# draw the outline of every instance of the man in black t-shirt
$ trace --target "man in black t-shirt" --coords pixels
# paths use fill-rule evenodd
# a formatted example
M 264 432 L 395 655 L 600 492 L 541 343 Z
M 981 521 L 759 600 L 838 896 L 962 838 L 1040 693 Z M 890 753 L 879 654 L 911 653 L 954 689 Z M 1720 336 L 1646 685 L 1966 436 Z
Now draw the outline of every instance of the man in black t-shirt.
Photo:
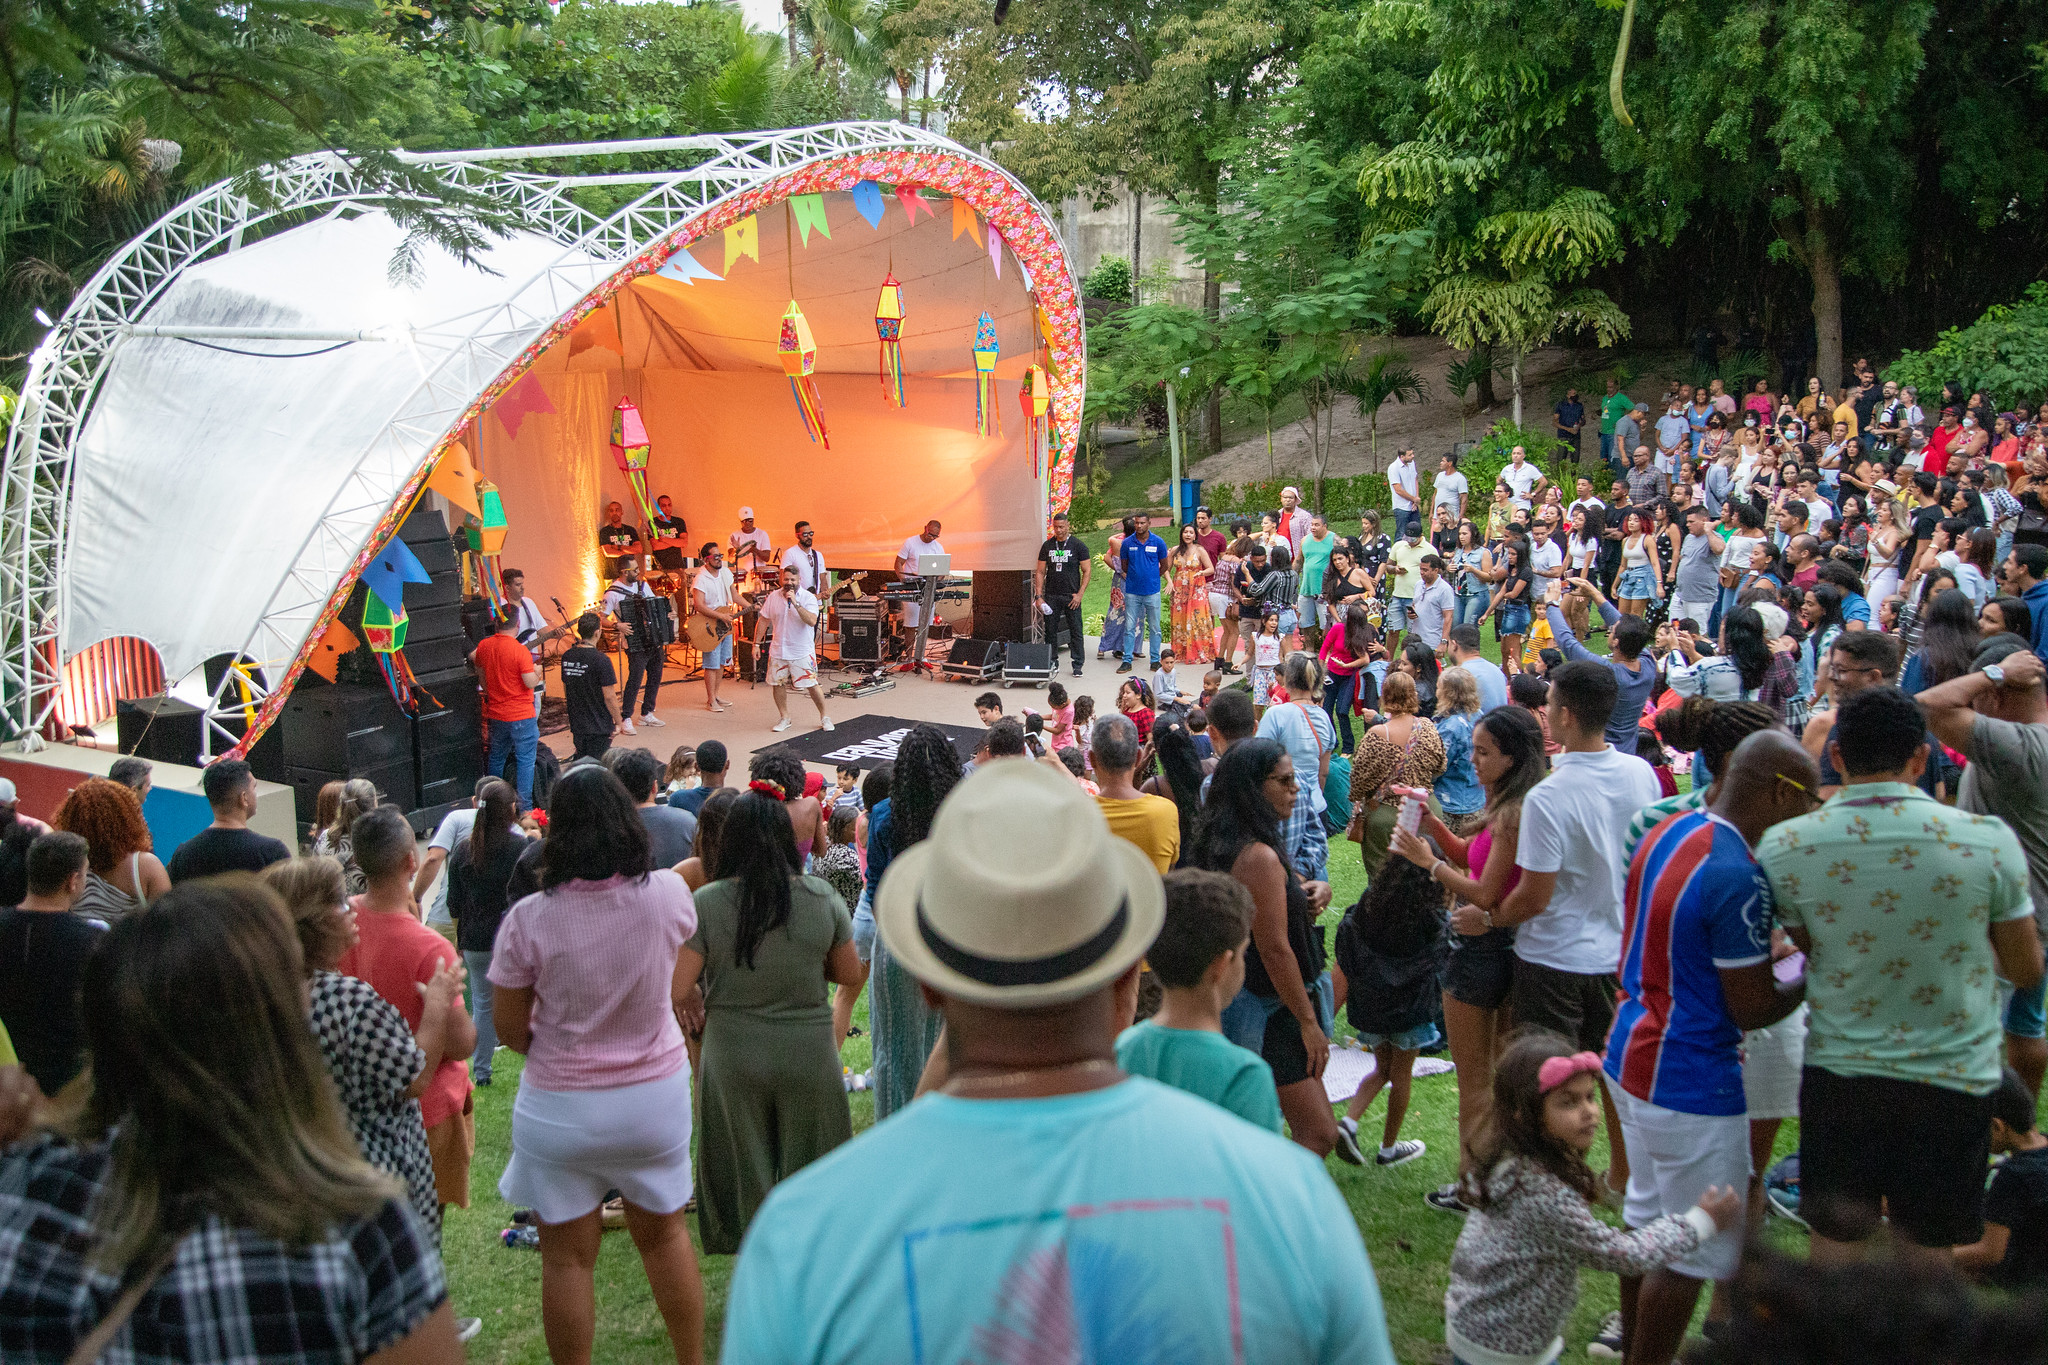
M 606 519 L 598 528 L 598 538 L 601 554 L 605 557 L 607 579 L 617 579 L 627 561 L 636 561 L 641 551 L 640 537 L 636 528 L 623 521 L 623 506 L 615 501 L 607 504 Z
M 1053 535 L 1042 543 L 1033 572 L 1034 608 L 1041 600 L 1049 610 L 1045 623 L 1055 669 L 1058 657 L 1058 633 L 1064 624 L 1069 633 L 1074 677 L 1082 675 L 1085 644 L 1081 605 L 1090 574 L 1090 553 L 1085 543 L 1071 535 L 1069 517 L 1064 512 L 1053 517 Z
M 167 867 L 172 883 L 234 871 L 259 873 L 270 864 L 288 859 L 292 854 L 283 843 L 247 828 L 257 809 L 256 782 L 248 762 L 225 758 L 210 765 L 203 774 L 202 788 L 215 817 L 212 824 L 177 847 Z
M 686 533 L 686 522 L 674 515 L 670 497 L 664 494 L 656 499 L 658 513 L 646 528 L 647 543 L 653 547 L 652 554 L 654 566 L 664 572 L 679 573 L 684 571 L 687 563 L 683 539 Z M 665 541 L 674 541 L 674 544 L 661 544 Z
M 1576 462 L 1582 455 L 1581 439 L 1585 410 L 1575 387 L 1569 387 L 1565 396 L 1554 408 L 1557 439 L 1561 454 L 1567 454 Z
M 1939 523 L 1948 515 L 1938 500 L 1939 479 L 1934 475 L 1921 470 L 1913 475 L 1913 487 L 1919 504 L 1911 514 L 1911 531 L 1912 537 L 1908 551 L 1900 563 L 1910 566 L 1917 557 L 1922 547 L 1932 536 Z
M 0 909 L 0 1017 L 23 1066 L 47 1095 L 54 1095 L 83 1070 L 86 1046 L 78 996 L 84 965 L 106 926 L 70 912 L 86 884 L 88 851 L 86 840 L 73 833 L 47 833 L 37 836 L 28 855 L 28 893 L 19 907 Z
M 609 657 L 593 645 L 603 620 L 596 612 L 585 612 L 576 622 L 577 643 L 563 654 L 560 667 L 569 726 L 574 740 L 574 757 L 599 757 L 608 749 L 617 725 L 616 693 L 617 673 Z

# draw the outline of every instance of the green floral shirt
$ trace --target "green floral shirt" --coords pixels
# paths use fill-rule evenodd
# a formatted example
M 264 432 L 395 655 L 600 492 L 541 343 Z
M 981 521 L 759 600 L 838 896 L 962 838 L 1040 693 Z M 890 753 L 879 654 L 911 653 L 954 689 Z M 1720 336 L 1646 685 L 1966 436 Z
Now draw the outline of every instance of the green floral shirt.
M 1999 1085 L 2001 1025 L 1990 925 L 2032 915 L 2027 866 L 2016 837 L 2002 821 L 1948 808 L 1906 783 L 1863 783 L 1846 787 L 1815 813 L 1773 827 L 1759 843 L 1756 854 L 1773 888 L 1779 922 L 1808 939 L 1807 999 L 1812 1009 L 1805 1061 L 1841 1075 L 1888 1077 L 1987 1095 Z

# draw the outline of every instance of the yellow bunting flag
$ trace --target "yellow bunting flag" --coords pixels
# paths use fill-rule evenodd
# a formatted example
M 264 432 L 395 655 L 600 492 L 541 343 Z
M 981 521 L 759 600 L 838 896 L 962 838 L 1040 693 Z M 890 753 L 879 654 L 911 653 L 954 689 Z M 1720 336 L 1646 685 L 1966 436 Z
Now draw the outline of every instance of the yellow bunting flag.
M 978 216 L 966 200 L 956 195 L 952 200 L 952 238 L 957 239 L 965 229 L 970 235 L 978 248 L 983 243 Z
M 755 216 L 750 215 L 743 220 L 724 229 L 725 247 L 725 269 L 728 275 L 739 258 L 746 257 L 759 262 L 758 222 Z
M 829 240 L 831 233 L 822 194 L 795 195 L 789 200 L 796 226 L 800 232 L 802 243 L 807 246 L 810 234 L 814 229 Z

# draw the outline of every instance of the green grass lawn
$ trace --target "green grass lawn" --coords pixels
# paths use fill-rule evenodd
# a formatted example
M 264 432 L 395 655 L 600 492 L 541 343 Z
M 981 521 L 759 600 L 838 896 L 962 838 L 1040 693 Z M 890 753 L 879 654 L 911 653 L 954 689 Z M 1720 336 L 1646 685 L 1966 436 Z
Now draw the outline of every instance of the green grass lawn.
M 1463 1220 L 1427 1208 L 1421 1196 L 1456 1173 L 1456 1086 L 1453 1074 L 1417 1079 L 1403 1135 L 1426 1141 L 1428 1154 L 1392 1171 L 1350 1167 L 1331 1157 L 1326 1164 L 1357 1221 L 1381 1288 L 1397 1357 L 1417 1365 L 1442 1360 L 1442 1307 L 1448 1261 Z M 458 1313 L 482 1317 L 485 1331 L 469 1348 L 471 1361 L 538 1363 L 548 1360 L 540 1319 L 540 1258 L 535 1251 L 506 1249 L 499 1238 L 512 1213 L 495 1188 L 509 1155 L 511 1111 L 522 1063 L 516 1053 L 498 1052 L 493 1087 L 476 1091 L 477 1146 L 472 1177 L 472 1209 L 449 1211 L 443 1247 Z M 595 1358 L 610 1365 L 659 1365 L 674 1358 L 629 1238 L 623 1229 L 606 1235 L 598 1267 L 599 1327 Z M 1612 1275 L 1585 1273 L 1579 1306 L 1568 1328 L 1566 1360 L 1579 1359 L 1604 1314 L 1616 1306 L 1616 1281 Z M 734 1258 L 702 1256 L 707 1303 L 707 1358 L 716 1359 Z M 1341 908 L 1355 901 L 1366 881 L 1354 847 L 1339 840 L 1332 853 L 1333 907 L 1322 923 L 1332 933 Z M 864 1092 L 850 1097 L 856 1134 L 873 1124 L 872 1098 Z M 849 1038 L 843 1060 L 858 1073 L 869 1065 L 868 1039 Z M 1788 1224 L 1774 1219 L 1770 1237 L 1783 1248 L 1797 1251 L 1805 1238 Z M 1787 1124 L 1779 1140 L 1780 1153 L 1796 1149 L 1796 1124 Z M 1376 1141 L 1381 1111 L 1376 1105 L 1360 1126 Z M 1589 1158 L 1597 1170 L 1607 1164 L 1604 1139 Z M 866 1028 L 866 995 L 857 1009 L 857 1023 Z M 1340 1018 L 1340 1039 L 1353 1032 Z

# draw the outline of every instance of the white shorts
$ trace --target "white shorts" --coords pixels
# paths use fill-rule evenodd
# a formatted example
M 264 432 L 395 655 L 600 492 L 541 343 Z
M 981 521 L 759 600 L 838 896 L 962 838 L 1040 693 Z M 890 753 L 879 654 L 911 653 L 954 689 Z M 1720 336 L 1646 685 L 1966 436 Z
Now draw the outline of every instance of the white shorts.
M 668 1078 L 604 1090 L 552 1092 L 523 1081 L 514 1104 L 511 1157 L 498 1185 L 501 1196 L 511 1204 L 533 1208 L 544 1224 L 569 1222 L 599 1208 L 609 1190 L 616 1189 L 634 1206 L 661 1215 L 681 1209 L 692 1196 L 690 1074 L 687 1062 Z
M 1642 1227 L 1663 1215 L 1681 1215 L 1697 1204 L 1700 1194 L 1713 1185 L 1732 1187 L 1746 1203 L 1750 1164 L 1747 1116 L 1702 1116 L 1676 1112 L 1634 1097 L 1609 1079 L 1607 1085 L 1621 1121 L 1629 1166 L 1624 1215 L 1628 1227 Z M 1740 1264 L 1744 1230 L 1740 1220 L 1668 1267 L 1673 1272 L 1705 1281 L 1731 1278 Z
M 1710 601 L 1692 601 L 1677 599 L 1672 602 L 1669 614 L 1669 620 L 1691 619 L 1698 629 L 1698 634 L 1705 635 L 1716 602 Z
M 784 686 L 801 691 L 808 690 L 818 685 L 814 664 L 809 659 L 795 660 L 771 658 L 768 669 L 767 680 L 771 686 Z
M 1208 597 L 1213 620 L 1220 625 L 1226 618 L 1226 614 L 1231 603 L 1231 599 L 1226 594 L 1215 592 L 1209 592 Z
M 1808 1029 L 1808 1006 L 1802 1003 L 1794 1012 L 1776 1024 L 1746 1033 L 1743 1042 L 1743 1081 L 1749 1119 L 1797 1119 L 1805 1043 Z

